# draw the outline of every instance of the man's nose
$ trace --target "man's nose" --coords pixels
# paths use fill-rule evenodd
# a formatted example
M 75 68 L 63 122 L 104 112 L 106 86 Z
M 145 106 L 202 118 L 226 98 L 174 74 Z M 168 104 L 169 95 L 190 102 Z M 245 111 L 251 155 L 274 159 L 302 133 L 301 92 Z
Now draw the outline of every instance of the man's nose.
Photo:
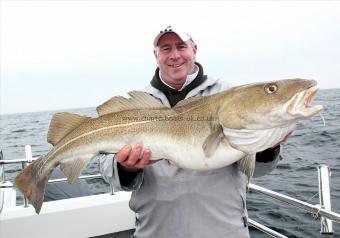
M 171 50 L 170 57 L 170 59 L 178 59 L 180 56 L 178 49 L 175 47 Z

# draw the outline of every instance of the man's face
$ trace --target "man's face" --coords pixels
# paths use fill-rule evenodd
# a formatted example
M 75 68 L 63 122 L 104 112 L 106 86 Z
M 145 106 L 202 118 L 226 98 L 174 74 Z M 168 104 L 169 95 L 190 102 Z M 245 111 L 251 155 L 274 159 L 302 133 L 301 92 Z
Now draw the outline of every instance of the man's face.
M 168 84 L 176 89 L 180 89 L 185 82 L 187 75 L 193 73 L 196 53 L 197 48 L 192 41 L 184 42 L 174 33 L 166 33 L 159 39 L 158 44 L 154 51 L 155 56 L 161 73 L 162 79 Z

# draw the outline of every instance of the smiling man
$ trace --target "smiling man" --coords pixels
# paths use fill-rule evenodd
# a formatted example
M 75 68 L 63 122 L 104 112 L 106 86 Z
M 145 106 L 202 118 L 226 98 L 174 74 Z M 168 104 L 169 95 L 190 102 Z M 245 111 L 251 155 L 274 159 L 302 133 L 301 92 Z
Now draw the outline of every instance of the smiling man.
M 154 42 L 155 49 L 154 50 L 154 54 L 159 67 L 160 77 L 164 84 L 179 91 L 185 87 L 190 81 L 186 83 L 187 76 L 194 74 L 199 68 L 195 65 L 195 60 L 197 48 L 196 44 L 192 40 L 190 36 L 184 33 L 183 32 L 181 36 L 175 33 L 170 33 L 164 34 L 160 33 L 156 38 Z
M 100 157 L 100 164 L 101 172 L 105 180 L 112 184 L 116 190 L 133 191 L 129 205 L 136 215 L 136 229 L 133 237 L 140 238 L 199 238 L 216 237 L 245 238 L 249 237 L 247 222 L 246 197 L 246 189 L 247 177 L 240 171 L 238 162 L 219 169 L 204 171 L 186 170 L 175 166 L 164 160 L 149 162 L 153 152 L 139 144 L 132 148 L 131 145 L 126 145 L 115 155 L 104 155 Z M 156 35 L 154 42 L 154 53 L 158 66 L 146 92 L 158 99 L 167 107 L 173 107 L 180 101 L 186 98 L 211 95 L 223 90 L 225 86 L 219 80 L 204 75 L 202 66 L 196 62 L 197 46 L 189 34 L 174 29 L 169 26 Z M 280 146 L 257 153 L 255 175 L 262 175 L 275 168 L 279 156 Z

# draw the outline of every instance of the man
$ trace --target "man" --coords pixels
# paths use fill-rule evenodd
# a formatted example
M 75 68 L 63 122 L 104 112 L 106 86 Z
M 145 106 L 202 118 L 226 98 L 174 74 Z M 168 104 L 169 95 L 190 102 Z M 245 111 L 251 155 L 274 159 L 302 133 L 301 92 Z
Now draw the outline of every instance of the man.
M 125 145 L 115 156 L 105 155 L 100 158 L 101 172 L 106 181 L 110 182 L 116 189 L 129 191 L 133 191 L 129 206 L 136 214 L 136 225 L 135 238 L 188 238 L 227 237 L 238 238 L 249 237 L 247 222 L 246 197 L 246 176 L 240 171 L 237 163 L 216 170 L 202 171 L 187 170 L 179 168 L 163 160 L 156 162 L 150 160 L 153 152 L 146 148 L 143 151 L 143 145 L 137 145 L 133 148 L 129 145 Z M 221 91 L 223 87 L 220 81 L 204 75 L 202 66 L 195 61 L 197 47 L 191 36 L 183 32 L 177 31 L 169 26 L 154 38 L 154 53 L 158 66 L 149 87 L 146 91 L 167 106 L 172 107 L 185 98 L 201 95 L 210 95 Z M 257 154 L 257 159 L 255 175 L 262 175 L 275 167 L 279 156 L 279 145 Z

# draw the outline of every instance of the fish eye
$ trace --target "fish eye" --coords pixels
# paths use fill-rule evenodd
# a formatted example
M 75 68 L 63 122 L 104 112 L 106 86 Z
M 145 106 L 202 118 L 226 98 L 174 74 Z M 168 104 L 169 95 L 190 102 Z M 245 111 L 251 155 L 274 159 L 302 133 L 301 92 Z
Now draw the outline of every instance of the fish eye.
M 278 86 L 275 84 L 268 84 L 266 85 L 265 85 L 264 89 L 266 93 L 271 94 L 275 93 L 278 89 Z

